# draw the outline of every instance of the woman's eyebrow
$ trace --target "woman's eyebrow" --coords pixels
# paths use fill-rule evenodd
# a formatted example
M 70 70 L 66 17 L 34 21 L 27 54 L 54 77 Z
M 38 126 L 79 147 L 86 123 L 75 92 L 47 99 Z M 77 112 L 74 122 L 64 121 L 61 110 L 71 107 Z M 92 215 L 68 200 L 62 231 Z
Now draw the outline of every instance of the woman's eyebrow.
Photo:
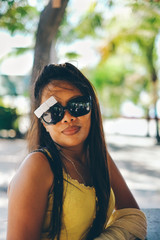
M 71 100 L 78 97 L 83 96 L 81 94 L 77 94 L 73 96 L 68 99 L 67 99 L 66 103 L 67 103 Z M 61 103 L 61 102 L 63 99 L 62 98 L 57 96 L 55 94 L 52 96 L 56 97 L 57 101 Z

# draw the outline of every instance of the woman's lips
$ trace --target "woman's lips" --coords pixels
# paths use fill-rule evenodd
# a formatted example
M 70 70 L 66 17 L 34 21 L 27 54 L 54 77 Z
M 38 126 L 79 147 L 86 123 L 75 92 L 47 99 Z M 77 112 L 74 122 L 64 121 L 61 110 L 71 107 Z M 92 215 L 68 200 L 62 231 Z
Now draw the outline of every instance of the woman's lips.
M 65 135 L 73 135 L 77 133 L 78 131 L 79 133 L 80 127 L 78 126 L 70 126 L 72 127 L 68 127 L 61 132 Z

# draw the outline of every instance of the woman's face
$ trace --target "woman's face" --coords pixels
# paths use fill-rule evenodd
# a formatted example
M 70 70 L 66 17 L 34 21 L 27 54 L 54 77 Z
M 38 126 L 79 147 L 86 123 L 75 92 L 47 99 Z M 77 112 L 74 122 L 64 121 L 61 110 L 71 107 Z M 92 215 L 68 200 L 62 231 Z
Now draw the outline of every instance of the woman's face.
M 91 122 L 91 111 L 87 114 L 83 116 L 77 117 L 72 116 L 66 109 L 63 119 L 55 124 L 47 125 L 47 124 L 43 122 L 43 124 L 46 129 L 54 141 L 55 142 L 60 145 L 67 148 L 79 147 L 83 147 L 84 142 L 89 134 Z M 42 93 L 41 102 L 41 104 L 51 97 L 52 95 L 62 106 L 66 106 L 68 101 L 76 97 L 81 96 L 82 96 L 82 94 L 79 89 L 69 83 L 65 81 L 60 81 L 56 80 L 56 81 L 49 83 L 44 89 Z

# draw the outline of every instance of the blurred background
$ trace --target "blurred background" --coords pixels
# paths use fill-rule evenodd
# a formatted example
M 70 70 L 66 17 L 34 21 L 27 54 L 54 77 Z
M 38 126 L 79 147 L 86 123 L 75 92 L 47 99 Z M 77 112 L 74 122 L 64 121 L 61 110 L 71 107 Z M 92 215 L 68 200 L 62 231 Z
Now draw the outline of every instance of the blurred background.
M 160 203 L 160 129 L 159 125 L 160 113 L 160 2 L 156 0 L 123 1 L 119 0 L 41 0 L 0 0 L 0 7 L 0 240 L 5 239 L 7 219 L 7 188 L 19 165 L 26 155 L 27 150 L 25 137 L 30 123 L 30 98 L 34 81 L 41 68 L 48 63 L 59 63 L 70 62 L 79 68 L 93 84 L 99 97 L 108 148 L 131 190 L 142 208 L 160 208 Z

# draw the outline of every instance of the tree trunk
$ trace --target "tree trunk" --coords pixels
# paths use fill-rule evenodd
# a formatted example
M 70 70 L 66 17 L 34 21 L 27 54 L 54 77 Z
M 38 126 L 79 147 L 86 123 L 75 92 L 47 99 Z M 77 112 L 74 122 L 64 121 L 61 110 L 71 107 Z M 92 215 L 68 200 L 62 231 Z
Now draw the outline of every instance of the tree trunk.
M 159 122 L 157 110 L 158 93 L 158 89 L 157 87 L 158 81 L 156 80 L 157 81 L 153 81 L 153 93 L 154 99 L 153 97 L 154 109 L 155 120 L 156 126 L 156 136 L 157 144 L 160 144 L 160 140 L 159 129 Z
M 63 18 L 65 11 L 65 9 L 69 0 L 61 0 L 61 4 L 59 8 L 53 8 L 54 4 L 53 5 L 53 0 L 50 0 L 48 4 L 41 13 L 36 36 L 36 41 L 34 55 L 34 60 L 32 72 L 31 81 L 31 86 L 33 85 L 39 73 L 44 66 L 50 63 L 50 55 L 52 43 L 53 39 L 55 39 L 58 29 L 59 26 Z M 32 93 L 31 91 L 31 95 L 32 97 Z
M 155 39 L 154 37 L 150 48 L 148 48 L 147 55 L 149 65 L 151 76 L 151 78 L 153 86 L 153 100 L 154 110 L 154 114 L 156 126 L 156 136 L 157 144 L 159 144 L 160 142 L 159 125 L 159 121 L 157 111 L 158 92 L 158 78 L 155 67 L 154 68 L 153 57 L 153 51 L 155 43 Z

